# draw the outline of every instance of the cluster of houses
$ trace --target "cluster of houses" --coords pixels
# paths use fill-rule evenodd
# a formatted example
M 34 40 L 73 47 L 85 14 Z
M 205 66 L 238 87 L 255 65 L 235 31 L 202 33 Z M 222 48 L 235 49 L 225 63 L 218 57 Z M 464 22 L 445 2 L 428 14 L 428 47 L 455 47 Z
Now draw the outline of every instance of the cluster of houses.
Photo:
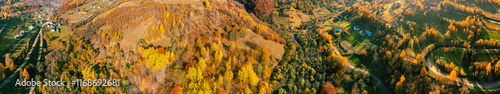
M 358 33 L 362 36 L 366 36 L 371 37 L 372 35 L 372 33 L 366 29 L 364 30 L 360 30 L 362 29 L 358 27 L 360 26 L 354 25 L 353 29 L 360 32 Z
M 61 24 L 56 22 L 51 21 L 47 21 L 45 24 L 48 26 L 46 27 L 52 29 L 49 31 L 53 32 L 55 31 L 59 33 L 60 33 L 59 28 L 58 30 L 57 26 L 61 26 Z
M 359 31 L 359 34 L 362 36 L 366 36 L 371 37 L 372 35 L 372 33 L 366 29 L 362 30 L 361 29 L 359 26 L 355 25 L 354 24 L 353 28 L 355 31 Z M 342 30 L 340 26 L 337 26 L 333 29 L 335 29 L 335 32 L 341 32 Z M 334 18 L 338 19 L 336 20 L 343 20 L 343 17 L 340 15 Z
M 24 30 L 21 30 L 18 35 L 16 35 L 15 34 L 14 39 L 18 39 L 24 36 L 25 32 Z
M 30 34 L 25 32 L 27 31 L 21 30 L 20 29 L 19 34 L 15 35 L 14 38 L 14 39 L 18 39 L 22 38 L 25 34 L 29 34 L 28 35 Z M 28 28 L 29 31 L 34 30 L 34 25 L 30 25 Z
M 100 6 L 92 6 L 89 8 L 96 8 L 100 9 L 102 7 Z
M 47 21 L 44 23 L 48 26 L 46 27 L 52 29 L 49 31 L 54 32 L 54 31 L 60 33 L 60 30 L 56 27 L 61 26 L 61 24 L 53 21 Z M 16 35 L 15 34 L 14 39 L 18 39 L 22 37 L 26 34 L 30 34 L 29 33 L 25 33 L 25 31 L 24 30 L 20 30 L 18 35 Z M 30 31 L 35 29 L 34 25 L 30 25 L 28 28 L 29 32 Z M 39 22 L 38 20 L 37 23 L 43 23 L 44 21 L 42 18 Z

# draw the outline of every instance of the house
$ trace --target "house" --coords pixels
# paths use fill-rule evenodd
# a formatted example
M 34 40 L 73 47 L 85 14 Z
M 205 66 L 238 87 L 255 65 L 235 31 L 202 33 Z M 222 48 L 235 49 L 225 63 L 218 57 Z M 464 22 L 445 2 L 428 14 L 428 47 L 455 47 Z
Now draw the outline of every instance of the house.
M 398 8 L 402 5 L 400 3 L 396 3 L 395 6 L 397 8 Z
M 366 35 L 370 37 L 372 36 L 371 32 L 367 30 L 362 30 L 358 33 L 360 33 L 360 35 L 365 36 Z
M 399 23 L 397 22 L 396 22 L 392 24 L 392 27 L 396 27 L 394 28 L 399 27 Z
M 55 24 L 51 21 L 47 21 L 46 24 L 50 25 Z
M 336 32 L 341 32 L 341 27 L 340 26 L 336 26 L 335 29 Z
M 361 30 L 360 32 L 359 30 L 360 35 L 362 36 L 366 35 L 366 34 L 365 30 Z
M 53 27 L 51 28 L 51 32 L 57 31 L 55 29 L 57 28 Z
M 23 36 L 25 32 L 26 31 L 22 30 L 19 32 L 20 36 Z
M 365 29 L 366 35 L 368 35 L 370 38 L 372 35 L 372 33 L 370 31 L 366 30 Z
M 20 35 L 16 35 L 15 34 L 14 39 L 17 39 L 21 37 Z
M 343 17 L 340 15 L 336 17 L 338 20 L 342 20 Z
M 34 28 L 32 24 L 31 26 L 29 26 L 28 30 L 33 30 Z

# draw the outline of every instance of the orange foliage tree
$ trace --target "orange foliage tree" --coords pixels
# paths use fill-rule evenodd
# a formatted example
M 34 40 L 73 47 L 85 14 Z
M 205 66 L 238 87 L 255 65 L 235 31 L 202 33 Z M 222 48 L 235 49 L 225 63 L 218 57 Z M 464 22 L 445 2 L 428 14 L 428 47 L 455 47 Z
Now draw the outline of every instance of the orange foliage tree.
M 27 70 L 25 69 L 24 68 L 23 75 L 27 80 L 28 78 L 29 80 L 30 76 Z
M 449 77 L 451 81 L 455 81 L 457 76 L 457 74 L 455 70 L 451 70 L 453 71 L 450 73 Z
M 243 0 L 243 2 L 245 5 L 246 9 L 251 10 L 258 18 L 259 16 L 259 19 L 263 20 L 268 19 L 268 18 L 271 13 L 273 9 L 273 3 L 272 1 L 274 0 Z
M 397 82 L 395 86 L 396 87 L 396 91 L 400 92 L 401 93 L 403 89 L 403 85 L 402 85 L 405 80 L 405 78 L 403 74 L 400 78 L 400 81 Z
M 328 83 L 327 83 L 323 85 L 321 91 L 320 90 L 321 94 L 335 94 L 335 88 L 332 84 Z
M 77 7 L 83 4 L 84 4 L 85 0 L 73 0 L 69 1 L 58 9 L 61 11 L 63 11 L 72 9 Z
M 495 72 L 498 72 L 500 69 L 500 59 L 495 65 Z
M 448 25 L 448 30 L 454 32 L 456 31 L 456 28 L 451 22 L 449 26 Z

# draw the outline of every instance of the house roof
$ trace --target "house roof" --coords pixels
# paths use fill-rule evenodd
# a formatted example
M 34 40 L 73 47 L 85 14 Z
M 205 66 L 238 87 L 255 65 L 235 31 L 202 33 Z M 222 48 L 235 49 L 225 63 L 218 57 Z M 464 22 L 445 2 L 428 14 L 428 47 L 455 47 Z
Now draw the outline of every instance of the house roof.
M 352 27 L 355 29 L 353 30 L 360 30 L 359 26 L 354 25 L 356 26 Z
M 336 26 L 335 29 L 336 32 L 340 32 L 341 30 L 342 29 L 338 26 Z
M 369 36 L 371 36 L 372 35 L 370 31 L 366 30 L 365 29 L 365 33 Z

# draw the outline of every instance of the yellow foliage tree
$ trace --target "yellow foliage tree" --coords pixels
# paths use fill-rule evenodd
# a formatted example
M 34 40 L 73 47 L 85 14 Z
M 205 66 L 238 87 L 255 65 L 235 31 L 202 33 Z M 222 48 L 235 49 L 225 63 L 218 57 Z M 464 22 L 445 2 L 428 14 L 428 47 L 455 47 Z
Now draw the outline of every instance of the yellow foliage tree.
M 226 72 L 225 71 L 224 78 L 226 78 L 227 81 L 228 79 L 228 81 L 233 79 L 233 74 L 232 69 L 230 63 L 231 65 L 231 59 L 230 59 L 224 64 L 225 68 Z
M 141 85 L 141 91 L 145 90 L 148 86 L 146 83 L 146 79 L 144 78 L 142 78 Z
M 262 82 L 260 85 L 259 90 L 259 94 L 270 94 L 272 91 L 272 85 L 270 85 L 266 82 Z
M 259 80 L 258 76 L 256 74 L 253 69 L 252 63 L 251 62 L 247 62 L 247 64 L 242 67 L 238 74 L 239 74 L 238 80 L 239 79 L 241 83 L 246 84 L 248 83 L 249 84 L 252 86 L 256 86 L 258 84 Z
M 175 58 L 173 53 L 169 51 L 165 51 L 165 53 L 158 53 L 158 50 L 154 48 L 150 47 L 150 48 L 144 50 L 142 54 L 142 57 L 146 58 L 146 65 L 147 67 L 151 67 L 153 71 L 155 71 L 159 69 L 163 69 L 167 66 L 165 65 L 169 65 L 176 59 L 172 60 L 170 59 Z
M 202 86 L 201 84 L 201 88 L 198 93 L 199 94 L 213 94 L 211 87 L 211 85 L 208 85 L 210 84 L 206 81 L 203 81 Z
M 192 91 L 192 93 L 198 93 L 198 91 L 196 91 L 203 87 L 202 81 L 204 78 L 200 69 L 199 68 L 191 67 L 188 69 L 188 71 L 186 75 L 188 82 L 187 86 L 188 90 L 188 91 Z
M 202 71 L 206 69 L 207 65 L 205 60 L 203 58 L 199 58 L 198 64 L 198 68 Z
M 262 62 L 265 62 L 270 60 L 269 56 L 270 58 L 270 53 L 267 49 L 263 48 L 262 51 L 262 58 L 261 56 Z
M 201 47 L 200 56 L 203 57 L 207 55 L 207 53 L 208 53 L 206 48 L 205 47 Z
M 3 19 L 7 19 L 8 15 L 8 13 L 4 12 L 2 13 Z
M 5 67 L 9 68 L 10 71 L 13 71 L 15 67 L 15 63 L 14 65 L 12 58 L 10 58 L 10 54 L 6 54 L 5 59 Z
M 214 60 L 218 63 L 222 62 L 223 55 L 222 51 L 220 51 L 219 47 L 215 44 L 217 43 L 212 43 L 212 47 L 211 47 L 214 52 L 215 56 L 214 54 Z
M 210 2 L 208 0 L 204 0 L 204 4 L 209 8 L 211 8 Z
M 83 78 L 84 79 L 96 79 L 97 78 L 95 74 L 96 74 L 92 68 L 90 67 L 85 68 L 82 72 Z

